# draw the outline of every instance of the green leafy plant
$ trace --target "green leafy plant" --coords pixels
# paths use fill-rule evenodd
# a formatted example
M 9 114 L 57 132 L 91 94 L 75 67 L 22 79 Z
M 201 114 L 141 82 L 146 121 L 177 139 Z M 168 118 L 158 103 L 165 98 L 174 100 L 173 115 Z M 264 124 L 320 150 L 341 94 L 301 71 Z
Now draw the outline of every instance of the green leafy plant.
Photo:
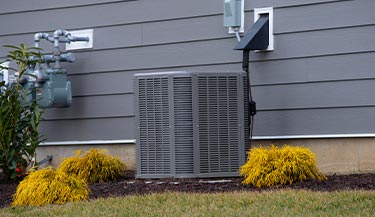
M 101 182 L 112 180 L 116 178 L 121 176 L 126 168 L 125 164 L 118 158 L 107 155 L 104 150 L 91 149 L 85 154 L 79 149 L 75 154 L 75 156 L 67 158 L 59 165 L 58 170 L 62 171 L 70 175 L 75 175 L 82 179 L 92 183 Z
M 89 189 L 87 183 L 83 180 L 73 176 L 70 176 L 65 173 L 61 171 L 57 171 L 51 168 L 45 168 L 40 170 L 30 173 L 24 180 L 20 182 L 14 195 L 12 206 L 24 206 L 28 205 L 35 206 L 39 206 L 49 204 L 63 204 L 69 202 L 84 200 L 88 199 L 89 193 Z
M 252 185 L 259 188 L 280 185 L 292 184 L 293 182 L 306 180 L 308 178 L 320 180 L 325 180 L 326 178 L 318 169 L 317 167 L 315 154 L 307 148 L 303 147 L 294 147 L 286 145 L 280 148 L 273 145 L 268 148 L 261 147 L 257 148 L 252 148 L 248 153 L 248 160 L 240 169 L 240 173 L 244 178 L 243 184 L 248 185 Z
M 40 122 L 43 111 L 39 109 L 35 101 L 31 103 L 27 103 L 26 98 L 28 94 L 19 83 L 9 85 L 5 85 L 5 82 L 1 82 L 0 87 L 0 168 L 7 179 L 14 179 L 25 174 L 25 169 L 30 163 L 35 155 L 35 151 L 38 145 L 42 142 L 41 137 L 38 131 L 38 127 Z M 18 70 L 20 77 L 24 74 L 28 66 L 35 64 L 37 60 L 32 60 L 32 56 L 38 57 L 38 53 L 32 51 L 37 48 L 27 48 L 22 43 L 20 47 L 12 46 L 5 46 L 12 49 L 7 56 L 7 61 L 15 61 L 19 69 L 13 69 L 14 70 Z M 13 70 L 11 68 L 2 66 L 1 69 Z
M 31 104 L 26 104 L 25 94 L 20 94 L 21 89 L 17 83 L 15 86 L 4 86 L 2 82 L 0 86 L 4 90 L 0 96 L 0 167 L 7 178 L 13 179 L 24 174 L 25 173 L 25 169 L 31 161 L 35 154 L 35 150 L 41 142 L 41 137 L 38 131 L 38 127 L 40 123 L 42 112 L 38 107 L 35 102 Z
M 4 47 L 11 49 L 8 53 L 6 57 L 7 57 L 6 62 L 9 61 L 14 61 L 18 68 L 4 67 L 5 66 L 1 67 L 9 70 L 12 70 L 19 73 L 19 75 L 18 80 L 22 78 L 23 75 L 29 67 L 33 67 L 36 63 L 41 61 L 41 56 L 40 52 L 41 48 L 33 47 L 26 47 L 25 44 L 21 43 L 20 46 L 6 45 Z

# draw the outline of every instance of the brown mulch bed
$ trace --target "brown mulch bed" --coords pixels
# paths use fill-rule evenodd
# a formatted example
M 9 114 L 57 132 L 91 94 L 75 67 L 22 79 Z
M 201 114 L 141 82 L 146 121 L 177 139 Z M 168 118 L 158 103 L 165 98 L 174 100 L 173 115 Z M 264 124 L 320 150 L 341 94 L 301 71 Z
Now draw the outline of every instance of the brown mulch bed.
M 135 195 L 157 193 L 169 191 L 187 192 L 210 193 L 237 191 L 263 191 L 279 189 L 302 189 L 316 191 L 329 191 L 352 190 L 375 190 L 375 174 L 366 174 L 338 175 L 328 176 L 328 180 L 320 182 L 315 180 L 310 180 L 293 184 L 289 186 L 267 188 L 265 189 L 259 189 L 249 186 L 244 186 L 241 184 L 242 178 L 221 178 L 199 179 L 134 179 L 134 172 L 130 171 L 125 173 L 123 177 L 115 181 L 101 183 L 89 184 L 91 192 L 90 197 L 91 199 L 107 197 L 130 195 Z M 0 202 L 0 208 L 9 206 L 12 200 L 12 196 L 16 189 L 18 182 L 8 182 L 0 179 L 0 193 L 1 197 Z M 216 183 L 209 183 L 212 181 L 216 181 Z

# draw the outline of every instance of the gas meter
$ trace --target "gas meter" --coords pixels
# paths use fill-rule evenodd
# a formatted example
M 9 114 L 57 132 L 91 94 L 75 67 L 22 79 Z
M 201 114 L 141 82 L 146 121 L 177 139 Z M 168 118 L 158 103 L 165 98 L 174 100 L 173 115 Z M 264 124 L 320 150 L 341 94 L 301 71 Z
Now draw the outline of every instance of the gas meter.
M 66 107 L 70 106 L 72 101 L 71 88 L 71 82 L 67 80 L 67 71 L 61 68 L 53 69 L 55 68 L 45 69 L 44 73 L 47 75 L 48 80 L 44 81 L 39 87 L 36 87 L 36 97 L 37 103 L 40 107 L 44 108 L 55 107 Z
M 36 33 L 34 36 L 35 47 L 39 48 L 39 43 L 40 39 L 45 39 L 50 42 L 54 42 L 54 47 L 53 54 L 43 55 L 40 58 L 35 56 L 30 58 L 36 58 L 40 60 L 33 68 L 30 67 L 19 80 L 20 84 L 24 87 L 26 94 L 27 102 L 36 101 L 39 107 L 45 108 L 56 107 L 67 107 L 71 105 L 72 99 L 71 84 L 67 77 L 67 71 L 60 66 L 60 62 L 75 62 L 76 58 L 74 54 L 70 53 L 61 54 L 59 47 L 59 43 L 69 43 L 77 41 L 89 41 L 89 37 L 80 37 L 72 36 L 67 30 L 56 30 L 52 36 L 47 33 Z

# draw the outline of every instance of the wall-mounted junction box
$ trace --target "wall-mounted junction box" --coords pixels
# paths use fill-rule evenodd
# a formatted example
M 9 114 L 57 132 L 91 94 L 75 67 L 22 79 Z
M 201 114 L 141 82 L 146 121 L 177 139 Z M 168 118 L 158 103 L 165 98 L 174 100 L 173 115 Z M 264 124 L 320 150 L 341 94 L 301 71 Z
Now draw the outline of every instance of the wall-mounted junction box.
M 87 29 L 85 30 L 69 31 L 69 34 L 70 32 L 72 36 L 81 37 L 89 37 L 89 41 L 88 42 L 82 41 L 77 41 L 73 43 L 67 43 L 66 45 L 66 49 L 67 51 L 71 50 L 88 49 L 93 48 L 93 29 Z
M 225 27 L 229 27 L 229 33 L 233 33 L 237 32 L 242 33 L 244 32 L 244 0 L 224 0 L 224 25 Z
M 264 14 L 268 14 L 269 20 L 269 44 L 266 50 L 260 50 L 263 51 L 273 51 L 274 49 L 274 43 L 273 26 L 273 9 L 272 7 L 269 7 L 265 8 L 254 8 L 254 23 L 258 20 L 260 16 Z

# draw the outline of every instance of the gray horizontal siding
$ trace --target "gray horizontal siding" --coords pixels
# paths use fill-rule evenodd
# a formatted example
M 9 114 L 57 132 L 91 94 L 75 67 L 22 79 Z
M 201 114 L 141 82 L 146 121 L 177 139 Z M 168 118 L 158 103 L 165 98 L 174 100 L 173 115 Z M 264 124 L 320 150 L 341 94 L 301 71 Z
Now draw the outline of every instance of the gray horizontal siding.
M 0 15 L 0 26 L 5 27 L 0 30 L 0 35 L 18 34 L 31 33 L 35 32 L 34 22 L 38 20 L 38 31 L 47 31 L 57 28 L 53 26 L 61 28 L 73 29 L 95 27 L 103 27 L 107 26 L 154 22 L 158 21 L 211 16 L 222 16 L 223 7 L 221 2 L 214 0 L 208 0 L 204 1 L 196 0 L 184 1 L 165 0 L 161 1 L 116 1 L 112 4 L 90 5 L 83 7 L 59 8 L 51 10 L 43 10 L 11 14 Z M 310 0 L 302 2 L 295 0 L 293 4 L 275 1 L 271 5 L 261 1 L 256 3 L 248 2 L 245 5 L 249 13 L 254 7 L 259 7 L 272 6 L 276 9 L 284 10 L 292 6 L 293 9 L 300 5 L 310 8 L 312 3 L 315 3 L 322 8 L 335 9 L 339 3 L 341 8 L 345 9 L 352 6 L 355 10 L 357 9 L 355 1 L 349 1 L 354 3 L 347 3 L 348 1 Z M 344 17 L 347 13 L 336 13 L 337 20 L 341 20 L 341 16 Z M 252 22 L 252 16 L 247 12 L 247 21 Z M 330 25 L 329 22 L 320 22 L 315 25 Z M 364 4 L 359 5 L 367 5 L 371 3 L 371 0 L 361 0 L 368 2 Z M 322 14 L 328 16 L 327 10 L 324 10 Z M 361 20 L 362 16 L 356 18 L 353 20 Z M 364 7 L 362 9 L 366 9 L 365 12 L 371 9 Z M 308 21 L 307 23 L 313 24 L 315 22 Z M 218 19 L 222 25 L 222 18 Z M 11 19 L 13 22 L 6 22 Z M 302 9 L 306 11 L 310 10 Z
M 91 59 L 96 59 L 88 64 L 78 64 L 67 66 L 71 73 L 86 73 L 106 71 L 125 70 L 133 70 L 140 69 L 198 65 L 203 64 L 214 64 L 238 62 L 241 58 L 241 52 L 235 51 L 233 49 L 236 43 L 235 38 L 199 41 L 138 47 L 102 50 L 80 53 L 78 55 L 79 61 L 86 62 Z M 284 35 L 278 35 L 275 39 L 275 52 L 259 53 L 255 53 L 251 54 L 252 61 L 267 61 L 283 59 L 289 59 L 305 57 L 312 57 L 328 55 L 370 52 L 374 50 L 375 46 L 372 38 L 367 36 L 375 34 L 375 30 L 372 26 L 365 27 L 349 28 Z
M 375 106 L 375 98 L 373 93 L 375 82 L 375 78 L 367 80 L 354 80 L 335 82 L 306 83 L 282 85 L 275 85 L 254 87 L 254 98 L 259 99 L 257 104 L 260 111 L 265 110 L 305 109 L 318 108 L 329 108 L 352 107 Z
M 295 7 L 307 6 L 323 4 L 340 3 L 342 3 L 348 1 L 354 1 L 352 0 L 302 0 L 304 1 L 298 0 L 285 0 L 281 1 L 275 0 L 253 0 L 249 1 L 245 0 L 245 8 L 248 10 L 252 10 L 253 8 L 268 7 L 284 8 Z
M 90 5 L 83 8 L 77 7 L 27 12 L 21 14 L 12 14 L 0 15 L 0 25 L 6 29 L 0 29 L 0 35 L 7 34 L 16 34 L 28 32 L 35 32 L 34 23 L 38 19 L 38 28 L 41 31 L 50 30 L 52 24 L 62 28 L 72 29 L 81 28 L 85 28 L 95 26 L 109 26 L 113 25 L 137 23 L 148 22 L 153 22 L 157 20 L 176 19 L 185 17 L 204 16 L 211 14 L 215 14 L 222 13 L 223 8 L 221 3 L 219 4 L 214 0 L 202 1 L 198 0 L 182 1 L 168 0 L 161 1 L 139 1 L 119 2 L 111 4 L 94 5 Z M 2 16 L 6 16 L 7 20 L 12 20 L 11 23 L 5 21 Z
M 236 43 L 233 37 L 228 39 L 203 40 L 150 46 L 122 47 L 115 49 L 96 50 L 78 53 L 79 62 L 73 65 L 66 64 L 69 69 L 70 73 L 89 73 L 101 71 L 128 70 L 136 70 L 142 68 L 150 68 L 171 67 L 193 65 L 238 62 L 242 53 L 232 50 Z M 278 35 L 275 38 L 275 52 L 251 54 L 252 61 L 267 60 L 272 60 L 307 57 L 364 52 L 370 52 L 374 50 L 375 46 L 372 38 L 367 36 L 375 34 L 375 29 L 371 26 L 361 26 L 361 27 L 337 29 L 320 31 Z M 96 60 L 90 64 L 84 64 L 80 62 L 93 58 Z M 198 51 L 202 56 L 195 55 Z M 213 55 L 212 51 L 219 51 Z M 108 64 L 103 64 L 104 60 Z M 98 49 L 101 48 L 94 46 Z
M 109 72 L 99 73 L 83 74 L 79 74 L 68 76 L 72 84 L 72 88 L 73 96 L 88 96 L 99 95 L 120 94 L 133 93 L 133 72 L 118 71 L 120 72 Z
M 129 1 L 133 0 L 63 0 L 65 1 L 57 0 L 52 0 L 44 1 L 40 0 L 38 1 L 22 0 L 18 0 L 9 4 L 3 4 L 0 14 L 15 13 L 20 13 L 28 11 L 53 10 L 59 8 L 80 7 L 90 5 L 105 4 L 118 2 Z M 262 0 L 256 0 L 258 1 L 245 2 L 247 3 L 245 7 L 246 10 L 251 10 L 255 7 L 263 7 L 271 5 L 275 7 L 285 7 L 305 5 L 333 2 L 337 2 L 338 0 L 305 0 L 303 2 L 299 1 L 292 0 L 276 1 L 278 2 Z M 339 0 L 340 1 L 349 1 L 347 0 Z
M 375 6 L 372 0 L 353 0 L 349 1 L 334 2 L 323 4 L 309 5 L 297 7 L 291 7 L 279 9 L 275 11 L 274 30 L 276 34 L 280 34 L 285 33 L 301 31 L 309 31 L 333 28 L 341 28 L 347 26 L 369 25 L 373 24 L 373 10 Z M 368 3 L 359 3 L 359 1 L 366 2 Z
M 250 64 L 251 77 L 253 86 L 271 86 L 279 84 L 314 83 L 328 81 L 345 81 L 369 79 L 374 79 L 375 75 L 373 71 L 368 69 L 375 68 L 375 52 L 370 53 L 349 54 L 318 57 L 312 57 L 271 61 L 266 64 L 263 62 L 254 62 Z M 217 64 L 219 63 L 188 66 L 173 67 L 167 68 L 135 69 L 115 71 L 106 71 L 95 73 L 87 73 L 70 75 L 70 79 L 73 85 L 72 87 L 74 95 L 80 96 L 85 95 L 128 93 L 133 92 L 133 75 L 137 73 L 141 73 L 184 70 L 189 71 L 236 71 L 241 70 L 241 64 L 238 60 L 233 63 L 227 63 Z
M 129 138 L 134 139 L 135 131 L 134 126 L 135 126 L 133 117 L 125 117 L 123 118 L 106 118 L 74 120 L 45 121 L 42 122 L 40 127 L 41 131 L 45 138 L 48 142 L 57 141 L 70 141 L 105 140 L 120 140 Z
M 133 100 L 133 94 L 122 94 L 120 95 L 107 95 L 101 96 L 79 97 L 73 97 L 72 103 L 71 107 L 67 108 L 61 108 L 47 109 L 43 116 L 45 120 L 52 120 L 75 119 L 100 118 L 105 117 L 130 117 L 134 115 L 133 106 L 130 102 L 134 101 Z
M 254 125 L 254 134 L 257 136 L 277 136 L 300 135 L 314 135 L 337 134 L 351 134 L 374 133 L 375 129 L 374 124 L 375 120 L 375 116 L 369 114 L 375 114 L 375 107 L 363 107 L 361 108 L 346 108 L 299 110 L 262 111 L 257 114 Z
M 134 139 L 133 78 L 134 73 L 181 70 L 202 71 L 213 71 L 218 70 L 241 71 L 242 52 L 232 50 L 236 43 L 235 37 L 228 34 L 222 23 L 223 2 L 215 0 L 200 1 L 202 0 L 179 1 L 171 0 L 138 1 L 94 0 L 64 1 L 49 1 L 45 4 L 20 0 L 0 9 L 0 44 L 18 44 L 25 41 L 30 47 L 35 32 L 64 28 L 70 30 L 86 28 L 94 28 L 94 48 L 90 50 L 76 51 L 78 61 L 73 64 L 62 64 L 68 69 L 69 77 L 72 83 L 73 103 L 70 108 L 60 109 L 49 109 L 45 112 L 42 130 L 50 141 L 121 139 Z M 246 16 L 246 30 L 253 21 L 253 7 L 274 6 L 275 48 L 273 52 L 251 54 L 250 68 L 255 100 L 260 110 L 256 117 L 255 136 L 303 135 L 339 133 L 371 133 L 374 129 L 370 123 L 375 105 L 374 99 L 371 95 L 375 90 L 373 69 L 375 68 L 375 45 L 373 41 L 375 20 L 372 11 L 375 3 L 371 0 L 307 0 L 303 1 L 289 0 L 245 0 Z M 52 45 L 42 41 L 42 46 L 47 51 L 51 51 Z M 347 120 L 353 123 L 354 128 L 342 124 Z M 0 48 L 0 56 L 4 56 L 6 51 Z
M 170 20 L 147 23 L 140 23 L 125 25 L 102 27 L 95 27 L 95 38 L 105 38 L 105 40 L 94 40 L 94 50 L 132 47 L 186 42 L 204 40 L 234 38 L 228 34 L 226 29 L 222 27 L 222 14 L 212 16 L 188 18 L 175 20 Z M 275 12 L 275 35 L 307 31 L 318 31 L 322 29 L 327 29 L 361 27 L 366 24 L 370 29 L 373 23 L 371 19 L 371 8 L 367 7 L 363 4 L 356 4 L 352 2 L 343 2 L 349 5 L 344 7 L 348 10 L 337 14 L 333 22 L 320 22 L 321 20 L 329 20 L 332 14 L 331 10 L 337 8 L 341 10 L 341 7 L 335 7 L 331 8 L 326 6 L 331 4 L 314 5 L 317 9 L 310 12 L 319 14 L 314 16 L 306 15 L 297 15 L 303 17 L 308 17 L 304 19 L 299 18 L 293 13 L 288 12 L 284 15 L 279 15 Z M 33 34 L 22 34 L 24 35 L 6 36 L 0 37 L 1 44 L 16 44 L 22 41 L 27 42 L 28 45 L 32 45 Z M 279 9 L 280 13 L 289 10 L 296 11 L 295 7 L 294 8 Z M 348 14 L 355 14 L 352 16 L 357 16 L 357 19 L 348 19 Z M 247 20 L 252 20 L 252 13 L 247 13 Z M 45 49 L 49 48 L 53 45 L 43 44 Z M 0 56 L 4 56 L 5 50 L 0 53 Z M 319 11 L 325 12 L 323 18 Z M 337 35 L 341 33 L 330 33 L 328 34 Z M 297 17 L 289 17 L 292 15 Z M 307 10 L 301 10 L 303 12 Z
M 287 83 L 310 82 L 353 79 L 374 78 L 375 74 L 371 69 L 375 68 L 375 52 L 369 52 L 322 56 L 302 58 L 277 60 L 265 62 L 255 62 L 250 65 L 250 70 L 252 74 L 252 81 L 254 85 L 260 85 L 283 84 Z
M 32 1 L 28 0 L 16 0 L 18 1 L 13 1 L 11 4 L 7 3 L 3 4 L 1 9 L 0 14 L 18 13 L 22 13 L 28 11 L 53 10 L 59 8 L 80 7 L 90 5 L 104 4 L 125 1 L 130 1 L 128 0 L 63 0 L 65 1 L 57 0 L 50 0 L 46 1 L 42 0 L 36 0 Z

